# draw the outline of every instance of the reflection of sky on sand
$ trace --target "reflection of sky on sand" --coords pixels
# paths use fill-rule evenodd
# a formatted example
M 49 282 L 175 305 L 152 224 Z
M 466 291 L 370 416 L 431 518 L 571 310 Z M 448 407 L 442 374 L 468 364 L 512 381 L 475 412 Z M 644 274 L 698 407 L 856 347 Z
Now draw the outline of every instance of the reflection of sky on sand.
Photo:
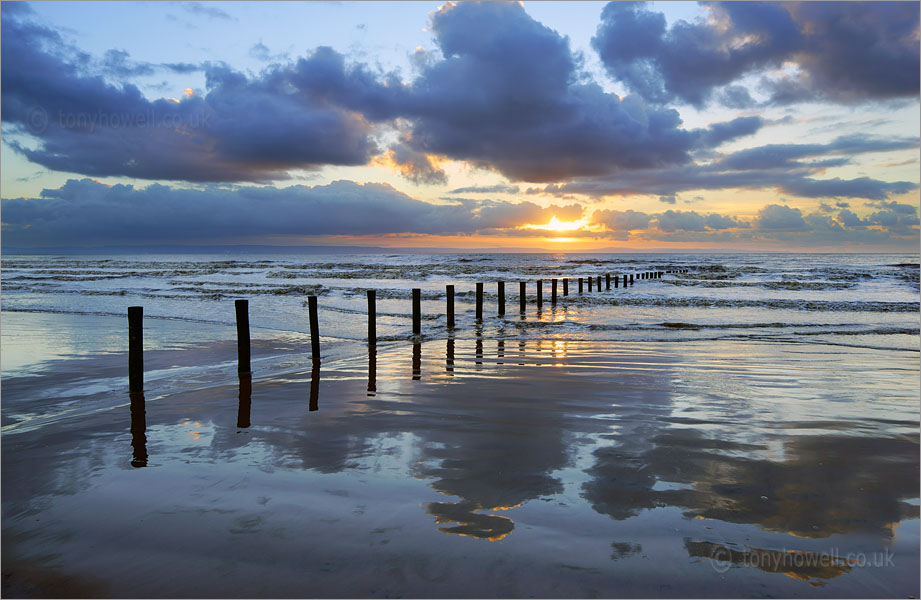
M 713 595 L 744 595 L 754 581 L 779 595 L 794 593 L 804 583 L 828 582 L 829 595 L 861 595 L 884 571 L 893 591 L 917 585 L 917 572 L 903 570 L 917 548 L 918 436 L 913 386 L 907 380 L 887 389 L 884 397 L 864 396 L 871 385 L 828 392 L 829 372 L 805 368 L 784 373 L 763 367 L 770 350 L 741 357 L 713 346 L 678 355 L 653 345 L 596 345 L 570 341 L 499 342 L 495 340 L 451 339 L 423 343 L 419 349 L 382 346 L 374 353 L 274 380 L 227 386 L 215 392 L 147 403 L 146 461 L 141 485 L 156 491 L 138 502 L 145 519 L 174 531 L 201 518 L 215 537 L 195 551 L 225 556 L 220 540 L 243 536 L 274 557 L 270 539 L 293 545 L 302 535 L 335 556 L 355 555 L 386 580 L 386 565 L 414 545 L 440 557 L 417 568 L 434 580 L 461 577 L 448 563 L 473 551 L 479 565 L 498 558 L 546 572 L 548 577 L 588 581 L 600 595 Z M 133 453 L 127 423 L 108 446 L 99 415 L 100 432 L 87 437 L 75 454 L 59 456 L 52 485 L 43 496 L 58 517 L 101 493 L 134 494 L 122 470 Z M 874 571 L 839 566 L 827 571 L 749 568 L 753 556 L 885 547 L 899 548 L 901 570 Z M 899 370 L 903 365 L 861 364 L 870 354 L 842 356 L 834 368 Z M 726 549 L 734 566 L 714 589 L 714 554 Z M 27 473 L 4 462 L 4 479 L 30 476 L 36 488 L 47 474 Z M 703 587 L 658 588 L 663 563 L 669 565 L 669 579 Z M 83 490 L 69 501 L 57 494 L 69 489 Z M 167 544 L 167 532 L 158 532 L 153 546 Z M 569 595 L 587 595 L 588 588 L 567 588 Z M 483 587 L 484 595 L 498 595 L 500 587 Z M 514 592 L 526 595 L 534 589 L 520 584 Z M 113 525 L 89 520 L 111 534 Z M 387 549 L 386 559 L 367 548 Z M 37 499 L 19 498 L 37 510 Z M 766 381 L 772 392 L 758 392 Z

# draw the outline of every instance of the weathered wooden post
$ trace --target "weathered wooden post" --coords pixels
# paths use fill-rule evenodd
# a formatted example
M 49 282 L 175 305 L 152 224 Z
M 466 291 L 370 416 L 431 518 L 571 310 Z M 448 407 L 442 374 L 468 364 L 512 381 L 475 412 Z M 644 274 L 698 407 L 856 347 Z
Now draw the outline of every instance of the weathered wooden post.
M 606 290 L 610 290 L 611 288 L 611 278 L 610 273 L 606 273 L 605 276 Z
M 543 280 L 538 279 L 536 283 L 537 291 L 537 296 L 536 300 L 537 304 L 537 310 L 541 312 L 542 306 L 542 290 Z
M 446 285 L 446 313 L 447 327 L 452 330 L 455 326 L 454 297 L 454 285 Z
M 578 294 L 581 295 L 583 294 L 583 278 L 581 277 L 579 278 L 578 279 Z
M 238 343 L 238 373 L 247 373 L 251 372 L 250 348 L 250 336 L 248 314 L 248 300 L 243 299 L 235 301 L 236 320 Z
M 240 373 L 239 378 L 238 413 L 237 420 L 237 428 L 246 428 L 250 427 L 252 379 L 251 374 L 247 373 Z
M 569 278 L 563 278 L 562 282 L 563 286 L 562 296 L 566 297 L 568 296 L 568 284 Z
M 588 286 L 588 291 L 590 294 L 593 290 L 593 286 L 594 278 L 590 276 L 587 278 Z
M 483 283 L 479 282 L 476 285 L 476 322 L 482 322 L 483 304 Z
M 308 410 L 311 411 L 318 411 L 318 399 L 320 379 L 320 365 L 319 361 L 315 361 L 312 366 Z
M 368 343 L 371 345 L 376 345 L 376 290 L 367 290 L 368 314 Z
M 368 350 L 368 376 L 367 395 L 371 397 L 376 396 L 376 347 L 372 345 L 369 345 Z
M 602 291 L 601 290 L 601 276 L 599 275 L 596 280 L 596 287 L 598 292 Z
M 412 329 L 413 335 L 417 336 L 421 334 L 421 288 L 412 288 Z
M 634 285 L 634 274 L 631 273 L 629 277 L 629 281 L 630 285 Z
M 613 278 L 614 288 L 618 288 L 619 286 L 619 276 L 615 274 Z
M 498 304 L 498 316 L 505 316 L 505 284 L 503 281 L 499 281 L 497 286 Z
M 138 394 L 143 392 L 143 308 L 139 306 L 135 306 L 127 308 L 128 322 L 129 344 L 129 394 Z
M 625 273 L 625 275 L 623 275 L 623 287 L 626 288 L 628 284 L 628 277 Z
M 317 296 L 309 296 L 308 303 L 310 330 L 313 363 L 318 364 L 320 361 L 320 346 L 318 320 Z
M 557 301 L 557 292 L 558 282 L 556 278 L 551 278 L 551 305 L 555 305 Z
M 519 297 L 520 313 L 526 313 L 526 282 L 522 281 L 519 284 Z

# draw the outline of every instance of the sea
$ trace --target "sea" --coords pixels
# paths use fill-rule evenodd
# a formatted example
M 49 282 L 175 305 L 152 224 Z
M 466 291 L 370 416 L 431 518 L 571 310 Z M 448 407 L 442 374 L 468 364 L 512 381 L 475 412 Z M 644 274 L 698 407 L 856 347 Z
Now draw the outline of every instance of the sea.
M 255 376 L 275 376 L 310 362 L 308 296 L 317 296 L 323 362 L 364 355 L 367 341 L 367 290 L 375 290 L 378 344 L 409 344 L 412 340 L 412 289 L 421 289 L 422 341 L 451 338 L 561 342 L 661 342 L 678 345 L 690 342 L 746 340 L 788 345 L 804 344 L 884 350 L 919 356 L 919 254 L 796 254 L 792 253 L 604 254 L 537 253 L 517 254 L 375 254 L 208 254 L 76 256 L 8 255 L 2 257 L 0 368 L 3 378 L 34 376 L 58 369 L 67 361 L 127 351 L 127 307 L 143 306 L 145 351 L 189 349 L 186 362 L 147 369 L 144 382 L 149 393 L 164 395 L 183 390 L 193 380 L 202 385 L 217 384 L 236 374 L 235 299 L 247 299 Z M 50 390 L 43 404 L 30 397 L 25 405 L 10 397 L 3 414 L 4 427 L 40 413 L 57 414 L 59 400 L 69 407 L 72 396 L 105 397 L 98 392 L 123 390 L 128 379 L 126 370 L 81 378 L 82 390 Z M 446 288 L 454 285 L 456 326 L 449 330 L 446 318 Z M 475 320 L 475 284 L 484 283 L 483 321 Z M 506 314 L 498 315 L 498 282 L 505 282 Z M 588 290 L 587 279 L 601 276 L 602 290 Z M 526 309 L 520 312 L 520 282 L 526 282 Z M 552 279 L 558 279 L 557 303 L 552 303 Z M 665 272 L 661 278 L 639 279 L 646 272 Z M 537 281 L 542 281 L 542 304 L 537 308 Z M 623 275 L 634 276 L 633 284 L 623 287 Z M 568 295 L 563 296 L 563 278 L 568 278 Z M 611 290 L 606 289 L 606 274 L 612 276 Z M 584 278 L 583 293 L 578 292 L 578 278 Z

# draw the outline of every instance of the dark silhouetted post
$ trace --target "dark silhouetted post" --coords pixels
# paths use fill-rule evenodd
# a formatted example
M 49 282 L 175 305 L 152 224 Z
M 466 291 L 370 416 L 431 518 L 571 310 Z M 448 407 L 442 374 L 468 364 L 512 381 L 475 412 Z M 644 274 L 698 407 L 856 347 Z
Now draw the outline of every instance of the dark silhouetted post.
M 252 378 L 250 373 L 239 373 L 239 397 L 238 409 L 237 428 L 246 428 L 250 427 Z
M 446 285 L 446 307 L 447 327 L 453 329 L 455 326 L 454 299 L 454 285 Z
M 372 397 L 376 395 L 376 346 L 369 344 L 368 351 L 368 376 L 367 395 Z
M 522 281 L 519 284 L 519 295 L 520 313 L 526 313 L 526 282 Z
M 417 336 L 421 334 L 421 289 L 417 288 L 412 288 L 412 334 Z
M 634 284 L 634 274 L 630 274 L 629 279 L 630 286 Z
M 248 300 L 235 300 L 236 319 L 238 343 L 238 373 L 247 373 L 251 372 L 250 357 L 250 336 L 248 314 Z
M 478 322 L 482 321 L 483 307 L 483 283 L 479 282 L 476 285 L 476 321 Z
M 615 275 L 613 278 L 614 289 L 619 287 L 619 276 Z
M 579 278 L 578 279 L 578 294 L 581 295 L 583 294 L 583 278 L 581 277 Z
M 308 411 L 318 411 L 318 401 L 320 378 L 320 365 L 319 361 L 315 361 L 312 367 Z
M 628 284 L 628 277 L 627 275 L 623 275 L 623 287 L 626 288 Z
M 130 430 L 132 437 L 131 443 L 133 450 L 131 463 L 132 467 L 139 468 L 146 467 L 148 462 L 148 454 L 146 446 L 146 409 L 143 393 L 139 392 L 129 392 L 130 402 L 130 413 L 131 417 Z
M 371 345 L 376 345 L 376 290 L 367 290 L 368 312 L 368 343 Z
M 558 282 L 556 278 L 551 278 L 551 305 L 555 305 L 557 301 L 557 294 Z
M 597 291 L 600 292 L 601 290 L 601 275 L 597 276 L 596 283 Z
M 563 286 L 562 296 L 566 297 L 568 296 L 568 283 L 569 279 L 567 278 L 563 278 L 562 282 Z
M 609 273 L 605 273 L 605 278 L 606 290 L 610 290 L 611 288 L 611 277 Z
M 128 308 L 129 358 L 129 393 L 135 394 L 143 392 L 143 308 L 138 306 Z M 247 353 L 248 351 L 248 335 L 247 337 Z M 247 355 L 247 365 L 248 363 L 248 353 Z
M 587 279 L 588 287 L 588 291 L 590 294 L 593 290 L 593 284 L 594 278 L 590 276 Z
M 320 345 L 319 334 L 318 317 L 317 296 L 309 296 L 308 301 L 309 318 L 311 339 L 312 357 L 313 362 L 316 366 L 320 361 Z
M 497 287 L 498 303 L 498 307 L 497 311 L 499 316 L 505 316 L 505 286 L 504 282 L 500 281 Z
M 538 311 L 540 311 L 542 307 L 542 292 L 543 280 L 537 280 L 536 284 L 537 294 L 536 302 Z

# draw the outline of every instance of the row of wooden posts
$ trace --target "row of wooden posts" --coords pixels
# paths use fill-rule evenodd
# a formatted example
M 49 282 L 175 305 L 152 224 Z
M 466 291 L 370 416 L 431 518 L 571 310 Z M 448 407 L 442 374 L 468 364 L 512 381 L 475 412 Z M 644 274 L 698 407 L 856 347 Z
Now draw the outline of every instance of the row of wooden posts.
M 143 393 L 143 335 L 142 330 L 143 308 L 139 306 L 128 307 L 129 335 L 129 393 L 138 394 Z M 238 350 L 238 374 L 248 376 L 251 372 L 250 335 L 247 299 L 238 299 L 235 304 Z M 320 349 L 317 296 L 308 296 L 308 307 L 312 359 L 315 366 L 320 363 Z M 367 290 L 368 310 L 368 343 L 376 346 L 376 290 Z M 421 336 L 421 288 L 412 288 L 412 331 L 414 336 Z M 452 330 L 455 326 L 454 297 L 455 285 L 446 285 L 446 315 L 447 327 Z M 476 282 L 475 319 L 481 323 L 483 316 L 484 283 Z M 585 281 L 589 293 L 595 286 L 601 292 L 602 279 L 600 275 L 595 277 L 577 278 L 578 293 L 583 294 Z M 498 315 L 502 317 L 505 313 L 505 282 L 499 281 L 497 285 Z M 686 273 L 687 270 L 645 272 L 636 274 L 637 279 L 657 279 L 668 273 Z M 526 312 L 526 292 L 527 282 L 521 281 L 519 285 L 520 312 Z M 604 274 L 605 289 L 610 291 L 612 282 L 618 289 L 621 279 L 618 275 Z M 536 280 L 536 304 L 539 312 L 543 303 L 543 280 Z M 551 283 L 551 304 L 557 304 L 558 279 L 552 278 Z M 623 288 L 634 284 L 635 274 L 622 275 Z M 562 278 L 562 296 L 569 296 L 569 278 Z

